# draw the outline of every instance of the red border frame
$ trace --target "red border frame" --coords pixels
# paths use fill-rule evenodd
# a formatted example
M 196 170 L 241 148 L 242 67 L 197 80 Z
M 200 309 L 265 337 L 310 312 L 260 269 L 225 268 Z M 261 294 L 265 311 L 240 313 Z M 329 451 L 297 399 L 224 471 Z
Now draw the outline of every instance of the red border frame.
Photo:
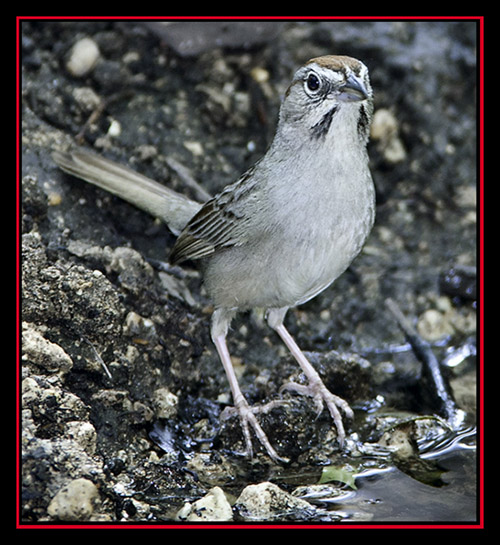
M 16 341 L 16 521 L 16 529 L 485 529 L 484 510 L 484 330 L 483 326 L 484 310 L 484 22 L 485 16 L 244 16 L 63 16 L 16 16 Z M 18 408 L 20 407 L 20 368 L 21 354 L 20 331 L 20 268 L 21 264 L 20 239 L 20 141 L 21 137 L 20 108 L 20 22 L 24 20 L 67 20 L 71 19 L 98 20 L 118 19 L 123 20 L 155 19 L 186 20 L 192 19 L 213 20 L 232 20 L 236 19 L 255 20 L 408 20 L 469 20 L 478 22 L 478 127 L 479 221 L 479 300 L 478 304 L 479 334 L 479 351 L 478 450 L 479 471 L 478 478 L 478 522 L 463 524 L 440 523 L 404 524 L 377 523 L 365 524 L 343 522 L 339 524 L 235 524 L 231 523 L 223 524 L 183 524 L 129 523 L 92 524 L 25 524 L 20 521 L 20 417 Z

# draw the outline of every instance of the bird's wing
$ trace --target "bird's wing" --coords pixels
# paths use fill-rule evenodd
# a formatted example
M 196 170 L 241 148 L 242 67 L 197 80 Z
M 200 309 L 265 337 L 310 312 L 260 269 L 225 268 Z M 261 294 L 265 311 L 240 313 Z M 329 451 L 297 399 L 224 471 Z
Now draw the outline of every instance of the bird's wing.
M 180 235 L 170 255 L 170 262 L 176 264 L 186 260 L 198 259 L 208 257 L 221 249 L 244 244 L 247 240 L 245 233 L 245 226 L 249 219 L 247 208 L 241 204 L 252 194 L 252 190 L 255 184 L 251 179 L 253 168 L 248 171 L 235 183 L 225 189 L 218 195 L 204 204 L 188 223 Z

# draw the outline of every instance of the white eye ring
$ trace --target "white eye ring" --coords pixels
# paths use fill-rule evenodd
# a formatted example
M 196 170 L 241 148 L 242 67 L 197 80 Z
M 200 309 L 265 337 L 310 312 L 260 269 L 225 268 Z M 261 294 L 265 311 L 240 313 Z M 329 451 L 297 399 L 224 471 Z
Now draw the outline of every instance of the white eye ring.
M 321 79 L 315 72 L 311 71 L 308 75 L 304 82 L 305 89 L 308 94 L 315 93 L 321 88 L 322 83 Z

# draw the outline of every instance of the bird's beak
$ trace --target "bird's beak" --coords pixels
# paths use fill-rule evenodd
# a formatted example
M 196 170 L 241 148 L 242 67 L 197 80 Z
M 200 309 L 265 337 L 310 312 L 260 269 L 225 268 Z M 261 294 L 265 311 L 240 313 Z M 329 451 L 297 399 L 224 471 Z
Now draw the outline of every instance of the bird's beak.
M 345 83 L 341 88 L 340 93 L 337 98 L 338 100 L 346 102 L 350 102 L 366 100 L 369 96 L 368 92 L 366 88 L 360 80 L 354 76 L 355 75 L 350 74 L 347 79 Z

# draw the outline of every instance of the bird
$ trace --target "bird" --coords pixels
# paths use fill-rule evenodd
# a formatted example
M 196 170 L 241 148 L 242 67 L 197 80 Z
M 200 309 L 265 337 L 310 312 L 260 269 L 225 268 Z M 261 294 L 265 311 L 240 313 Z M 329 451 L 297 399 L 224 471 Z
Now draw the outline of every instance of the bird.
M 168 259 L 175 265 L 194 260 L 200 260 L 205 288 L 214 306 L 210 328 L 211 337 L 223 366 L 232 395 L 233 411 L 239 416 L 248 457 L 253 455 L 252 433 L 270 458 L 277 463 L 289 461 L 277 452 L 256 417 L 266 406 L 250 406 L 240 388 L 227 345 L 229 327 L 236 313 L 257 308 L 264 309 L 267 323 L 282 340 L 300 367 L 307 380 L 306 384 L 288 383 L 285 388 L 311 397 L 318 414 L 326 407 L 336 428 L 338 444 L 342 447 L 346 437 L 343 419 L 352 419 L 353 412 L 348 403 L 330 391 L 283 324 L 287 311 L 312 299 L 333 283 L 351 264 L 367 240 L 375 220 L 375 190 L 369 166 L 367 147 L 373 110 L 373 94 L 367 66 L 360 60 L 344 55 L 326 55 L 313 58 L 297 69 L 282 99 L 275 134 L 265 154 L 239 178 L 204 203 L 195 201 L 126 167 L 84 149 L 53 150 L 53 159 L 62 170 L 110 192 L 163 220 L 177 237 Z

